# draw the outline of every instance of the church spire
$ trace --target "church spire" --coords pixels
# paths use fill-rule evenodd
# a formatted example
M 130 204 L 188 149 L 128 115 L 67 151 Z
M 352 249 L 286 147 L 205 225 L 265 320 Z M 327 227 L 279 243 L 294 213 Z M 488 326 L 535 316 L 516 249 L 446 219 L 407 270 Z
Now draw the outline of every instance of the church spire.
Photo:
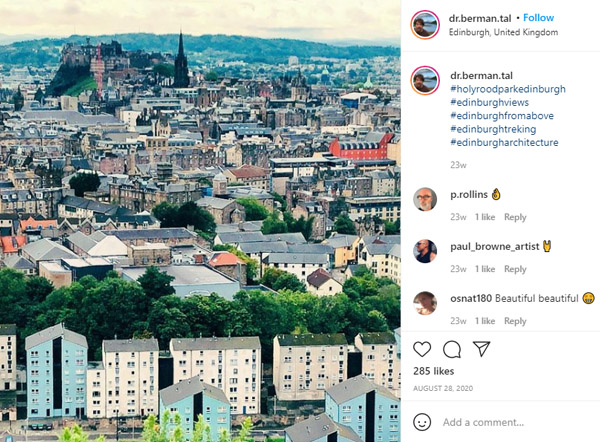
M 178 56 L 182 56 L 184 55 L 183 38 L 182 34 L 182 30 L 180 28 L 179 45 L 178 52 Z
M 180 88 L 186 88 L 189 86 L 189 82 L 187 62 L 187 58 L 184 53 L 183 40 L 182 30 L 180 28 L 179 45 L 178 52 L 177 56 L 175 60 L 175 66 L 174 80 L 173 87 Z

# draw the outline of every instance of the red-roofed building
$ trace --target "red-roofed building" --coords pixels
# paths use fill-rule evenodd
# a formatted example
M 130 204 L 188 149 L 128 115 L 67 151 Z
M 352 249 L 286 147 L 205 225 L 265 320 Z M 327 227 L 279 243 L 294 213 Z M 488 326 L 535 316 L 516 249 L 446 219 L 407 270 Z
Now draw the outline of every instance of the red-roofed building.
M 246 269 L 246 263 L 235 255 L 229 252 L 215 252 L 208 262 L 208 265 L 225 274 L 239 281 L 243 285 L 247 284 Z
M 20 250 L 21 247 L 27 243 L 27 237 L 19 235 L 20 236 L 5 236 L 0 238 L 1 243 L 2 247 L 2 251 L 4 255 L 16 253 Z
M 387 144 L 395 137 L 393 133 L 373 133 L 367 134 L 364 140 L 355 140 L 341 141 L 337 138 L 329 145 L 329 150 L 334 156 L 342 158 L 347 158 L 360 161 L 369 160 L 380 160 L 387 159 Z
M 238 183 L 266 190 L 269 190 L 269 170 L 256 166 L 246 164 L 237 169 L 230 169 L 225 171 L 224 174 L 227 177 L 228 183 Z
M 29 230 L 55 229 L 57 229 L 58 225 L 57 220 L 36 220 L 31 216 L 25 220 L 21 220 L 19 224 L 21 232 L 25 232 Z

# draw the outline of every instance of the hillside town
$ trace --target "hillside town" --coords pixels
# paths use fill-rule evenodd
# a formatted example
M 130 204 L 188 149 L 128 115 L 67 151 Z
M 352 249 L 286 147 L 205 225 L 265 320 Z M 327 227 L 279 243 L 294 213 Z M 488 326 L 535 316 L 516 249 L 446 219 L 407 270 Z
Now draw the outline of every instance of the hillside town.
M 129 50 L 116 40 L 92 43 L 89 38 L 63 45 L 57 67 L 0 66 L 0 397 L 0 428 L 22 441 L 45 430 L 54 435 L 75 422 L 91 434 L 138 439 L 147 417 L 175 413 L 185 439 L 191 440 L 200 414 L 214 442 L 225 432 L 234 434 L 250 421 L 253 440 L 368 442 L 400 440 L 400 177 L 400 132 L 399 57 L 377 56 L 355 60 L 289 55 L 285 64 L 230 62 L 217 66 L 188 61 L 185 34 L 178 33 L 172 54 Z

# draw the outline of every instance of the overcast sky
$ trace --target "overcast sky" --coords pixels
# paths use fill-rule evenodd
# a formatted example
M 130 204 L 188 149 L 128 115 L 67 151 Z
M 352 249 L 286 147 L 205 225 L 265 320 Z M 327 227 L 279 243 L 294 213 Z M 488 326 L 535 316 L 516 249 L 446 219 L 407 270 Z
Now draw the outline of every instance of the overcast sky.
M 0 34 L 32 34 L 44 36 L 66 36 L 74 34 L 94 35 L 135 32 L 150 32 L 161 34 L 178 32 L 181 26 L 184 33 L 193 35 L 212 34 L 244 35 L 268 38 L 279 37 L 329 41 L 334 40 L 359 40 L 390 41 L 399 40 L 400 30 L 400 0 L 380 0 L 376 2 L 360 0 L 42 0 L 0 0 Z

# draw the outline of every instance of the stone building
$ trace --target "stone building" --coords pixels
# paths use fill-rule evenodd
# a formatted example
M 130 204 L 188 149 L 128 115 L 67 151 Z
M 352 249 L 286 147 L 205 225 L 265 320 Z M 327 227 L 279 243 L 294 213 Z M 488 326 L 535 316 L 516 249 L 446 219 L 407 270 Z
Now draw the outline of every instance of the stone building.
M 273 363 L 273 380 L 278 400 L 285 401 L 323 400 L 325 396 L 325 390 L 347 379 L 348 365 L 348 344 L 343 334 L 305 334 L 301 335 L 278 335 L 274 338 Z

